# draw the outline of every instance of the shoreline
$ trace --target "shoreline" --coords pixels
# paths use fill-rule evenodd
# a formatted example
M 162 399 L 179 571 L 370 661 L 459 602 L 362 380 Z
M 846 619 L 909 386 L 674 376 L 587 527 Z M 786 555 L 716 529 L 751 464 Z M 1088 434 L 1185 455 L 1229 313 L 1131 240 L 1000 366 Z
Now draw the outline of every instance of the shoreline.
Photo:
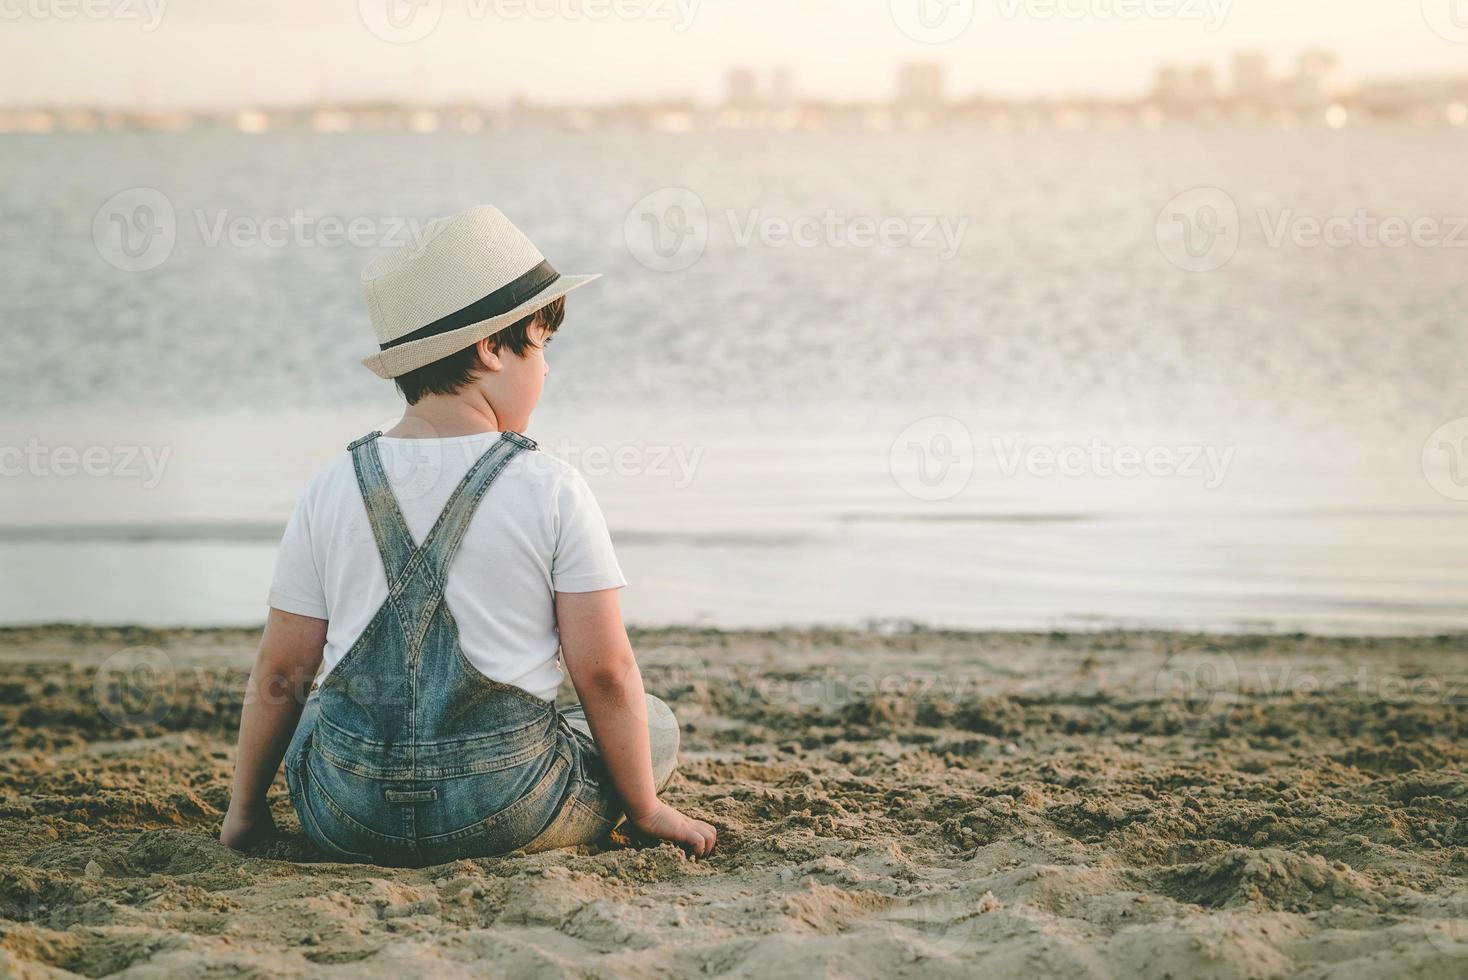
M 932 625 L 908 619 L 854 624 L 793 623 L 756 627 L 733 627 L 693 624 L 626 624 L 630 639 L 656 639 L 670 636 L 780 639 L 787 636 L 816 638 L 863 637 L 885 640 L 907 638 L 1039 640 L 1093 637 L 1149 637 L 1199 641 L 1209 639 L 1236 641 L 1314 640 L 1366 644 L 1417 643 L 1468 644 L 1468 630 L 1426 628 L 1395 633 L 1341 633 L 1288 628 L 1266 629 L 1256 624 L 1232 630 L 1190 629 L 1103 623 L 1092 629 L 1069 627 L 1021 629 L 990 629 Z M 0 645 L 43 639 L 67 639 L 84 643 L 113 639 L 151 639 L 164 642 L 188 637 L 226 639 L 258 636 L 264 628 L 264 619 L 254 625 L 161 625 L 51 621 L 28 624 L 0 624 Z

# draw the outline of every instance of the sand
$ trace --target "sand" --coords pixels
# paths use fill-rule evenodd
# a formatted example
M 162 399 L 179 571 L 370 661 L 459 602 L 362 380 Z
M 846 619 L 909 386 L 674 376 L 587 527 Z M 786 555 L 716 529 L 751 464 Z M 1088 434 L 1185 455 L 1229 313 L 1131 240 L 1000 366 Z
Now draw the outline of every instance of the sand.
M 672 703 L 684 724 L 684 760 L 666 797 L 720 829 L 716 855 L 695 863 L 673 848 L 603 847 L 394 870 L 327 862 L 305 842 L 279 779 L 273 805 L 281 836 L 250 856 L 229 851 L 214 839 L 227 800 L 239 698 L 256 637 L 248 632 L 46 628 L 0 631 L 0 976 L 727 976 L 1462 977 L 1468 973 L 1468 650 L 1464 637 L 1373 640 L 1112 633 L 1097 635 L 969 635 L 894 628 L 871 632 L 635 632 L 649 687 Z

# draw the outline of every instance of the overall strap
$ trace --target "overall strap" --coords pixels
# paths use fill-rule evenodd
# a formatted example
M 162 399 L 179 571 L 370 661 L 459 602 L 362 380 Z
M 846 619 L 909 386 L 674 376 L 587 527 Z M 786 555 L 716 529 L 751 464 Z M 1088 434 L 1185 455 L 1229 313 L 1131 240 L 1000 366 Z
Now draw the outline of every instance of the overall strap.
M 523 450 L 535 450 L 538 444 L 519 433 L 504 431 L 471 467 L 453 493 L 421 548 L 426 560 L 442 582 L 447 581 L 447 572 L 460 545 L 480 501 L 510 460 Z
M 381 431 L 376 431 L 351 443 L 348 447 L 352 454 L 357 481 L 384 567 L 390 591 L 407 569 L 416 549 L 403 519 L 394 494 L 382 466 L 377 443 Z

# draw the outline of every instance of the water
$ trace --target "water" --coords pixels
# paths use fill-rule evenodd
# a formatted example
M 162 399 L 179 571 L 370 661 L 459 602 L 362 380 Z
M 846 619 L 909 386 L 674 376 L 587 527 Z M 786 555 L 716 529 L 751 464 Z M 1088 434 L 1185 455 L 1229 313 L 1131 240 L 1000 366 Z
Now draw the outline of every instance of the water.
M 0 241 L 6 281 L 0 305 L 9 350 L 0 365 L 1 445 L 0 622 L 258 623 L 280 526 L 309 474 L 349 440 L 394 418 L 393 392 L 356 362 L 372 345 L 356 277 L 377 248 L 328 245 L 308 234 L 280 247 L 210 238 L 215 229 L 365 217 L 372 240 L 404 234 L 400 226 L 489 200 L 502 206 L 563 271 L 608 274 L 571 298 L 568 322 L 550 351 L 551 385 L 528 433 L 582 467 L 606 510 L 631 585 L 623 599 L 631 622 L 746 625 L 903 619 L 974 628 L 1128 625 L 1395 632 L 1468 627 L 1468 510 L 1452 439 L 1428 436 L 1468 412 L 1465 247 L 1270 244 L 1275 223 L 1357 214 L 1434 221 L 1446 238 L 1468 207 L 1463 132 L 1383 128 L 1340 131 L 1171 130 L 1165 132 L 581 134 L 106 134 L 0 138 Z M 1216 272 L 1183 272 L 1158 248 L 1157 216 L 1175 195 L 1201 185 L 1225 190 L 1243 214 L 1238 255 Z M 112 267 L 93 243 L 93 219 L 112 194 L 139 185 L 161 190 L 177 216 L 177 243 L 161 266 L 134 274 Z M 708 212 L 709 248 L 684 271 L 649 270 L 628 250 L 623 225 L 634 203 L 662 187 L 691 188 Z M 957 247 L 857 246 L 840 227 L 857 218 L 964 229 Z M 825 229 L 810 248 L 740 235 L 804 218 Z M 1155 457 L 1152 475 L 1120 476 L 1095 458 L 1133 451 Z M 61 447 L 93 453 L 98 475 L 69 474 Z M 1069 474 L 1045 465 L 1048 452 L 1077 463 Z

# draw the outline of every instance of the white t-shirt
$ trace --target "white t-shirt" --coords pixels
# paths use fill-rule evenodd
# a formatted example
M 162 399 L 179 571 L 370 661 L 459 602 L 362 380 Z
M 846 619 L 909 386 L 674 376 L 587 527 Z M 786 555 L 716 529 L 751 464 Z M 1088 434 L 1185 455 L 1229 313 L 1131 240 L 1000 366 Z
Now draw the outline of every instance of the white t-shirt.
M 510 460 L 480 502 L 447 575 L 446 600 L 467 659 L 488 678 L 519 687 L 540 698 L 553 701 L 562 678 L 554 603 L 555 592 L 586 592 L 626 586 L 601 510 L 579 470 L 545 452 L 524 450 Z M 339 455 L 309 484 L 284 532 L 268 600 L 271 608 L 329 621 L 321 677 L 325 677 L 358 638 L 389 595 L 386 576 L 357 482 L 350 452 Z M 377 444 L 384 469 L 415 545 L 422 543 L 470 466 L 499 438 L 496 432 L 432 439 L 378 437 Z

